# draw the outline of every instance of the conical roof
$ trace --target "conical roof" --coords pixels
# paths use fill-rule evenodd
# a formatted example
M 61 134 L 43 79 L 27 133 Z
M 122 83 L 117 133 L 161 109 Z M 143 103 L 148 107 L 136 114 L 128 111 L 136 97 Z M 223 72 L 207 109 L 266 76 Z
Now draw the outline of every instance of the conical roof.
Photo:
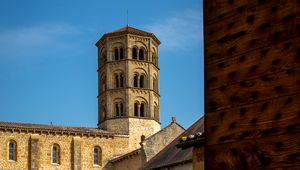
M 111 36 L 115 36 L 125 34 L 132 34 L 136 35 L 152 37 L 156 42 L 156 43 L 160 44 L 160 42 L 156 36 L 152 33 L 148 32 L 135 28 L 127 26 L 113 31 L 111 32 L 106 33 L 97 41 L 96 46 L 98 46 L 98 43 L 105 40 L 105 38 Z

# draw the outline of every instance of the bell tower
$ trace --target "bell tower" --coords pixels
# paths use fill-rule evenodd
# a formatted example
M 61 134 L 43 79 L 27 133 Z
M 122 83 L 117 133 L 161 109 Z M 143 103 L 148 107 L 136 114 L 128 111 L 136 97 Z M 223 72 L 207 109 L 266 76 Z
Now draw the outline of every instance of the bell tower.
M 130 145 L 132 149 L 139 147 L 139 143 L 142 138 L 150 136 L 160 130 L 160 114 L 159 109 L 160 105 L 159 84 L 158 51 L 159 41 L 154 34 L 128 26 L 123 28 L 104 34 L 96 44 L 98 48 L 98 127 L 113 132 L 129 135 Z

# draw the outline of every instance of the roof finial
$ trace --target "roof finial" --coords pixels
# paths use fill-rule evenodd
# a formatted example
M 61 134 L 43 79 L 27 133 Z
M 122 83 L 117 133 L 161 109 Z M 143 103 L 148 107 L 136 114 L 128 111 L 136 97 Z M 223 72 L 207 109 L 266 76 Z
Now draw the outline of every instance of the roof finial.
M 126 20 L 127 18 L 126 23 L 126 27 L 128 27 L 128 8 L 127 10 L 127 16 Z

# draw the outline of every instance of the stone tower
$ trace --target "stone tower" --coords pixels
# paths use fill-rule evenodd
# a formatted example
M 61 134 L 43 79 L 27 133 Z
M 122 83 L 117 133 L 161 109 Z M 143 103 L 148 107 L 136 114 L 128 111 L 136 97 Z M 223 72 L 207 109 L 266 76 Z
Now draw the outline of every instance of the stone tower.
M 153 33 L 149 33 L 129 26 L 104 34 L 96 44 L 98 48 L 98 127 L 106 130 L 129 135 L 130 146 L 129 147 L 133 149 L 139 146 L 141 139 L 149 136 L 160 130 L 160 116 L 159 109 L 160 105 L 159 84 L 158 51 L 158 46 L 160 42 Z

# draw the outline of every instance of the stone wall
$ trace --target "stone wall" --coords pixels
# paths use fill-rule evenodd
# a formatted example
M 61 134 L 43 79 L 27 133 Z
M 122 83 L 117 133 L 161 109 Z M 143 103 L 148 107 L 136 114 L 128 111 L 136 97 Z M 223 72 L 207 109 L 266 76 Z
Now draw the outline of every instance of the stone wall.
M 79 136 L 55 134 L 34 134 L 19 132 L 0 131 L 0 169 L 15 169 L 13 170 L 22 169 L 44 169 L 48 170 L 55 169 L 72 169 L 77 170 L 84 169 L 107 169 L 105 167 L 109 159 L 117 155 L 125 154 L 128 150 L 128 136 L 117 135 L 112 137 Z M 17 161 L 8 161 L 8 142 L 13 139 L 17 144 Z M 100 166 L 93 165 L 93 150 L 95 146 L 99 146 L 102 151 L 102 160 Z M 52 144 L 58 144 L 60 148 L 60 163 L 57 165 L 52 163 Z
M 183 128 L 174 121 L 171 124 L 157 133 L 151 136 L 144 140 L 141 144 L 144 151 L 146 157 L 146 161 L 148 161 L 152 158 L 165 147 L 170 143 L 177 137 L 186 130 Z
M 133 151 L 133 153 L 129 153 L 129 155 L 126 154 L 121 160 L 116 161 L 113 163 L 112 164 L 112 169 L 115 170 L 137 170 L 143 165 L 145 161 L 145 157 L 144 153 L 141 149 L 137 149 L 139 150 Z
M 154 120 L 148 119 L 134 118 L 130 118 L 128 119 L 129 121 L 129 149 L 136 149 L 140 147 L 140 144 L 142 135 L 146 137 L 144 138 L 147 138 L 152 135 L 158 132 L 161 128 L 159 123 Z

